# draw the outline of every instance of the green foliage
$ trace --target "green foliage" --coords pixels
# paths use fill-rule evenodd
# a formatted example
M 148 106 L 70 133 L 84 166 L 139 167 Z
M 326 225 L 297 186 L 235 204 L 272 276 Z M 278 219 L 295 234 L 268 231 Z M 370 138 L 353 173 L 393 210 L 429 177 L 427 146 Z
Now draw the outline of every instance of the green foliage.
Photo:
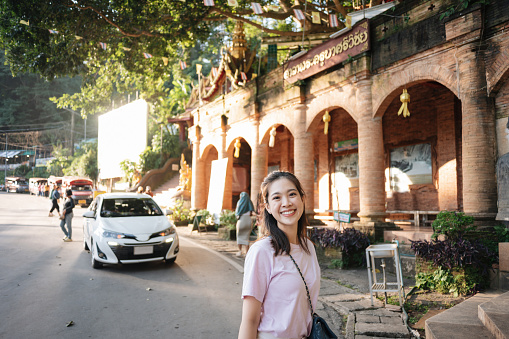
M 120 163 L 120 167 L 123 173 L 124 173 L 124 177 L 130 185 L 131 186 L 133 178 L 134 178 L 135 174 L 139 172 L 137 163 L 126 159 Z
M 460 271 L 441 268 L 440 266 L 436 270 L 428 272 L 419 272 L 416 276 L 416 286 L 421 289 L 435 291 L 444 294 L 453 294 L 454 298 L 460 295 L 466 295 L 475 291 L 480 281 L 484 281 L 487 279 L 476 273 L 473 269 L 469 268 Z
M 27 175 L 31 170 L 27 165 L 22 165 L 18 167 L 14 170 L 14 175 L 17 176 L 26 177 Z
M 344 268 L 346 265 L 342 259 L 331 259 L 331 263 L 328 266 L 328 268 L 332 269 L 339 268 Z
M 178 135 L 170 134 L 167 130 L 163 134 L 163 147 L 161 152 L 161 133 L 155 133 L 152 139 L 152 144 L 145 149 L 140 155 L 140 170 L 143 175 L 150 170 L 162 167 L 168 158 L 174 158 L 179 156 L 184 146 L 179 140 Z
M 83 177 L 87 177 L 94 181 L 96 181 L 98 177 L 97 149 L 97 148 L 97 141 L 87 143 L 81 143 L 75 153 L 74 157 L 69 158 L 71 162 L 69 167 L 63 169 L 64 175 L 67 175 Z
M 184 207 L 184 200 L 182 199 L 177 199 L 175 204 L 172 208 L 173 213 L 172 214 L 172 218 L 174 222 L 182 222 L 186 221 L 189 222 L 191 221 L 190 217 L 190 213 L 189 209 L 185 208 Z
M 458 0 L 456 4 L 449 7 L 440 15 L 440 20 L 441 20 L 448 17 L 457 12 L 463 11 L 464 10 L 471 6 L 475 5 L 476 4 L 489 4 L 490 0 Z
M 213 215 L 207 210 L 205 209 L 200 209 L 196 214 L 196 216 L 202 216 L 202 222 L 207 225 L 214 225 Z
M 453 240 L 459 238 L 464 234 L 475 229 L 476 227 L 472 225 L 474 221 L 474 217 L 468 216 L 461 212 L 447 211 L 441 211 L 437 216 L 435 220 L 432 225 L 433 231 L 432 239 L 437 239 L 440 234 L 444 235 L 449 239 Z
M 70 152 L 67 148 L 63 148 L 62 145 L 53 145 L 53 152 L 54 159 L 48 161 L 47 166 L 47 172 L 55 176 L 64 176 L 64 169 L 70 165 L 69 156 L 70 156 Z
M 236 216 L 234 211 L 228 210 L 223 210 L 220 215 L 220 225 L 224 225 L 230 229 L 236 229 L 236 225 L 237 221 Z

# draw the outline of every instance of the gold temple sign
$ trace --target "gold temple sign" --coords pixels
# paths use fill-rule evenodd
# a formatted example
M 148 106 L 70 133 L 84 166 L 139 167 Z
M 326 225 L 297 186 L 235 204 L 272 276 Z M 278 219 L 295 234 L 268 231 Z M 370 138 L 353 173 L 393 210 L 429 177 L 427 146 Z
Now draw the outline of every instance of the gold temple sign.
M 370 49 L 369 28 L 369 24 L 368 20 L 364 20 L 356 25 L 353 29 L 334 39 L 328 41 L 311 49 L 304 55 L 294 60 L 290 61 L 284 65 L 284 80 L 289 83 L 293 83 L 299 80 L 302 80 L 327 69 L 348 59 L 349 56 L 352 57 Z

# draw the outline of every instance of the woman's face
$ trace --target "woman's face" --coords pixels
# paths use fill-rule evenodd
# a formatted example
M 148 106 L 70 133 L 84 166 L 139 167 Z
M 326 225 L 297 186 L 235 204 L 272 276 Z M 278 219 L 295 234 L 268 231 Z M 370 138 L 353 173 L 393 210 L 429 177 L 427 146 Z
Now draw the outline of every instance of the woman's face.
M 282 228 L 289 227 L 297 227 L 299 219 L 304 211 L 304 205 L 303 200 L 294 184 L 289 180 L 285 178 L 281 178 L 271 183 L 268 187 L 268 194 L 266 208 L 268 212 L 274 216 L 278 223 L 278 227 Z

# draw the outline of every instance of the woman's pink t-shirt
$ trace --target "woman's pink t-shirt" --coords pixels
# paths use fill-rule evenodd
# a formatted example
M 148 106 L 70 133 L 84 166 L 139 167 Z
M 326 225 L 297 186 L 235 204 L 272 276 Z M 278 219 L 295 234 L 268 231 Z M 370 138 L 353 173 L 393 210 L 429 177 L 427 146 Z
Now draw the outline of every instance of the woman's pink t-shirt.
M 290 257 L 286 254 L 274 256 L 275 251 L 272 246 L 270 238 L 265 238 L 253 244 L 247 254 L 244 267 L 244 276 L 242 298 L 250 295 L 262 303 L 260 323 L 258 327 L 258 332 L 267 332 L 279 338 L 298 338 L 307 337 L 312 327 L 312 320 L 310 308 L 304 284 L 300 275 Z M 291 244 L 291 254 L 298 265 L 306 281 L 314 309 L 316 307 L 320 286 L 320 270 L 313 244 L 307 239 L 310 254 L 306 253 L 299 245 Z

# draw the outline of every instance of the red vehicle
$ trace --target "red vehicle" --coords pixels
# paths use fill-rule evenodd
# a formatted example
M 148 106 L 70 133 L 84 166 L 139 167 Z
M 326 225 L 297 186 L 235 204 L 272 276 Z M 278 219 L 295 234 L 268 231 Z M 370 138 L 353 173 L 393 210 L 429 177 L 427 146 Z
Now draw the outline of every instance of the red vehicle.
M 62 177 L 62 193 L 64 196 L 67 189 L 72 189 L 72 197 L 76 205 L 85 206 L 85 207 L 90 205 L 93 199 L 93 181 L 87 178 L 73 177 Z

